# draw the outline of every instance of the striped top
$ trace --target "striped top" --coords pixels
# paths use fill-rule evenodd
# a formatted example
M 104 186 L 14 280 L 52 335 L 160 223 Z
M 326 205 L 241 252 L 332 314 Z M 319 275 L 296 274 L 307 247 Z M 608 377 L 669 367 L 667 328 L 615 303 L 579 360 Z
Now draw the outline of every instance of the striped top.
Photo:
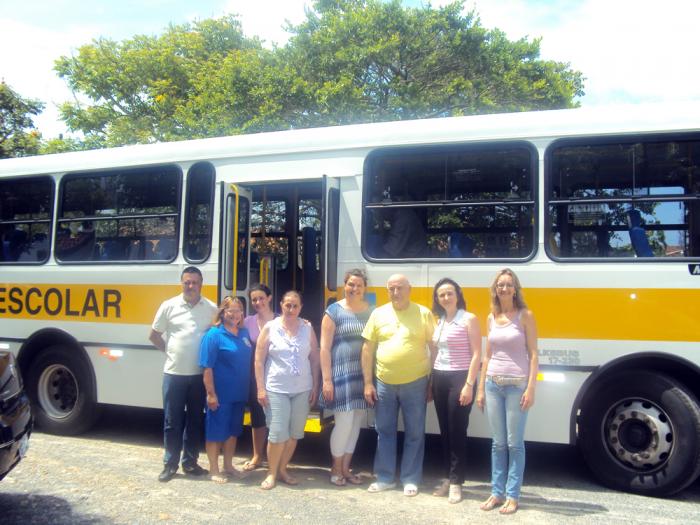
M 447 322 L 444 316 L 442 316 L 434 333 L 433 339 L 437 346 L 438 350 L 437 356 L 434 363 L 433 368 L 437 370 L 448 371 L 457 371 L 468 370 L 472 357 L 472 350 L 470 345 L 469 336 L 467 328 L 464 324 L 465 310 L 459 309 L 452 320 Z
M 265 372 L 265 386 L 268 391 L 287 394 L 295 394 L 312 390 L 313 378 L 309 358 L 312 326 L 300 319 L 296 335 L 290 335 L 285 332 L 280 316 L 265 324 L 269 327 L 269 346 Z

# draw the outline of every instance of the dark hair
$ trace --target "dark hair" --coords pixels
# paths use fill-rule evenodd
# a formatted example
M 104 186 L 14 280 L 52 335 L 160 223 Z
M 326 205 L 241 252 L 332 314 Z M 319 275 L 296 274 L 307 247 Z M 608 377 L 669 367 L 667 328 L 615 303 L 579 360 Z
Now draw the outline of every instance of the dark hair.
M 184 274 L 189 273 L 198 275 L 203 281 L 203 277 L 201 272 L 197 267 L 193 266 L 187 266 L 181 273 L 181 279 Z
M 440 287 L 446 284 L 453 286 L 457 299 L 457 309 L 461 309 L 466 310 L 466 304 L 461 287 L 457 283 L 457 282 L 450 278 L 441 278 L 435 285 L 433 291 L 433 300 L 432 311 L 436 316 L 441 317 L 446 313 L 443 307 L 439 304 L 437 292 Z
M 301 294 L 297 291 L 292 289 L 285 292 L 282 296 L 280 300 L 280 303 L 284 302 L 287 296 L 291 295 L 295 295 L 298 297 L 300 304 L 303 304 L 303 300 Z
M 347 283 L 350 277 L 357 277 L 362 279 L 365 286 L 368 284 L 368 280 L 366 272 L 361 269 L 355 268 L 347 271 L 344 276 L 344 283 Z
M 272 292 L 270 288 L 266 285 L 261 283 L 257 283 L 257 284 L 252 285 L 249 290 L 248 293 L 249 298 L 250 298 L 253 292 L 256 291 L 262 291 L 268 297 L 272 295 Z

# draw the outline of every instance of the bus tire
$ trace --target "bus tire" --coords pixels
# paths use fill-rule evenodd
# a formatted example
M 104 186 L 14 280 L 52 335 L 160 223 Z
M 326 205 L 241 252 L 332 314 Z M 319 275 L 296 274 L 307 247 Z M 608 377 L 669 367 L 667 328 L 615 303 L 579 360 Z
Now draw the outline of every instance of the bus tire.
M 31 364 L 27 378 L 28 393 L 33 403 L 33 414 L 38 427 L 49 433 L 64 435 L 76 435 L 84 432 L 92 426 L 99 416 L 98 406 L 96 402 L 91 371 L 89 363 L 72 348 L 64 346 L 52 346 L 40 353 Z
M 579 420 L 579 446 L 590 469 L 602 483 L 614 489 L 656 497 L 667 496 L 679 492 L 693 482 L 700 472 L 700 408 L 696 399 L 683 385 L 670 376 L 646 371 L 634 371 L 613 376 L 600 385 L 594 385 L 582 408 Z

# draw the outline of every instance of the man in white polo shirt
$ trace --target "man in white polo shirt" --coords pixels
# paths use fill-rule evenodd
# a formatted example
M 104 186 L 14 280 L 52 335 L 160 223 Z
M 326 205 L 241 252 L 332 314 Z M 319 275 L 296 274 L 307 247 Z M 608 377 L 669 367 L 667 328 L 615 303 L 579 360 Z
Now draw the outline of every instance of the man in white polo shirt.
M 156 314 L 149 337 L 154 346 L 166 353 L 163 382 L 164 429 L 164 468 L 159 477 L 159 481 L 167 482 L 176 474 L 182 453 L 181 461 L 184 473 L 197 476 L 207 474 L 206 470 L 196 464 L 203 437 L 203 414 L 205 403 L 205 393 L 201 370 L 198 363 L 200 340 L 210 326 L 217 311 L 216 304 L 201 296 L 203 276 L 197 267 L 186 267 L 181 274 L 182 294 L 164 301 Z

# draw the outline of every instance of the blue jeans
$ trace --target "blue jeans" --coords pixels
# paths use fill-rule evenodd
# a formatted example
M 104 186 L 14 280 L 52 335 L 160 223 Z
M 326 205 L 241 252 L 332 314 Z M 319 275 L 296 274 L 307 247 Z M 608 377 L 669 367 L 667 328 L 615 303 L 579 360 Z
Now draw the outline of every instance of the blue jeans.
M 499 499 L 508 498 L 518 500 L 523 479 L 525 464 L 524 434 L 527 417 L 527 411 L 521 410 L 520 405 L 521 398 L 526 388 L 526 382 L 521 386 L 499 386 L 487 377 L 485 385 L 485 398 L 487 414 L 493 437 L 492 442 L 492 495 Z
M 164 437 L 164 464 L 176 470 L 182 452 L 182 462 L 183 468 L 192 468 L 196 463 L 203 439 L 205 392 L 202 375 L 175 375 L 166 373 L 163 377 Z
M 421 482 L 423 465 L 428 376 L 406 384 L 392 385 L 376 380 L 376 388 L 378 399 L 375 405 L 375 425 L 378 436 L 377 448 L 374 463 L 374 471 L 378 481 L 384 483 L 390 483 L 395 480 L 397 451 L 397 432 L 399 407 L 402 412 L 404 424 L 404 441 L 401 462 L 400 479 L 402 484 L 412 483 L 417 485 Z

